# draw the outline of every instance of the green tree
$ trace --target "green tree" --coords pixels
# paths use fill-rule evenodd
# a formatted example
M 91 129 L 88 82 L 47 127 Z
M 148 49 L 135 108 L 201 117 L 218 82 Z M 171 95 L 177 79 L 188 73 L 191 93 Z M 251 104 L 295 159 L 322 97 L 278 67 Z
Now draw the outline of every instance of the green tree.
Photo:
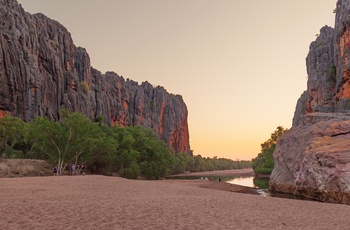
M 37 157 L 42 159 L 46 159 L 53 163 L 57 164 L 59 170 L 63 171 L 64 169 L 63 165 L 66 161 L 68 163 L 66 159 L 67 157 L 67 150 L 68 134 L 63 126 L 58 123 L 49 120 L 48 118 L 37 117 L 29 123 L 27 140 L 32 144 L 31 156 Z
M 171 170 L 172 170 L 172 174 L 178 174 L 183 173 L 188 170 L 188 165 L 190 161 L 191 156 L 185 153 L 177 153 L 173 155 L 173 162 Z
M 106 174 L 109 172 L 115 171 L 116 152 L 118 147 L 118 143 L 113 135 L 112 128 L 106 125 L 98 124 L 99 130 L 97 130 L 98 138 L 94 137 L 95 145 L 79 157 L 79 162 L 92 167 L 95 169 L 95 172 Z
M 115 126 L 112 128 L 114 139 L 119 143 L 116 152 L 116 161 L 115 159 L 116 167 L 116 171 L 122 176 L 131 179 L 137 179 L 140 175 L 140 171 L 138 161 L 140 154 L 139 152 L 135 150 L 133 146 L 135 142 L 135 140 L 131 132 L 130 133 L 130 128 L 122 128 Z
M 252 159 L 252 163 L 253 169 L 256 174 L 271 174 L 274 166 L 273 152 L 275 151 L 276 146 L 277 142 L 279 139 L 288 129 L 284 129 L 282 126 L 278 126 L 275 131 L 271 134 L 271 138 L 261 144 L 261 151 L 256 158 Z
M 78 113 L 72 113 L 67 110 L 60 110 L 60 122 L 51 121 L 46 118 L 38 117 L 29 123 L 29 127 L 28 140 L 33 144 L 32 151 L 36 154 L 41 154 L 41 156 L 45 155 L 48 160 L 57 165 L 59 171 L 63 172 L 68 165 L 72 163 L 82 163 L 80 158 L 85 161 L 91 161 L 91 157 L 95 157 L 99 154 L 107 152 L 103 150 L 105 144 L 110 142 L 104 134 L 98 124 L 91 122 L 85 115 Z M 107 145 L 108 149 L 113 147 Z
M 0 119 L 0 151 L 1 155 L 0 156 L 4 158 L 12 158 L 23 157 L 23 154 L 21 150 L 15 149 L 15 145 L 20 145 L 25 143 L 25 138 L 27 130 L 27 126 L 26 123 L 19 118 L 6 115 L 4 118 Z
M 143 127 L 137 126 L 135 127 L 128 127 L 128 129 L 132 135 L 134 140 L 133 149 L 139 153 L 138 163 L 139 163 L 142 177 L 149 179 L 158 179 L 165 176 L 166 174 L 170 173 L 171 165 L 173 159 L 171 151 L 166 145 L 163 141 L 159 140 L 154 130 Z

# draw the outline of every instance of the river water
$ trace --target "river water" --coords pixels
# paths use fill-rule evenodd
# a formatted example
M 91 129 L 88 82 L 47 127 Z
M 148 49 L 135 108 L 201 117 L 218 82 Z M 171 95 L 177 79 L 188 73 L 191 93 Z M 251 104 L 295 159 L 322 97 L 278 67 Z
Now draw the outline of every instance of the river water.
M 237 177 L 239 178 L 234 178 L 230 180 L 224 182 L 226 182 L 227 183 L 239 185 L 250 187 L 252 187 L 256 188 L 256 186 L 254 184 L 254 177 Z
M 180 176 L 176 177 L 172 177 L 171 179 L 209 179 L 214 181 L 218 181 L 219 179 L 223 182 L 233 184 L 255 188 L 257 189 L 258 193 L 262 196 L 270 196 L 284 198 L 293 199 L 310 200 L 303 198 L 287 194 L 283 194 L 275 193 L 271 194 L 268 189 L 269 185 L 269 178 L 258 178 L 251 176 L 212 176 L 205 178 L 207 177 L 195 176 Z
M 263 189 L 268 189 L 269 179 L 270 178 L 257 178 L 250 176 L 248 177 L 237 177 L 227 180 L 224 181 L 227 183 L 234 184 L 244 186 L 256 188 Z
M 206 179 L 210 179 L 214 181 L 218 181 L 219 179 L 223 182 L 233 184 L 244 186 L 261 189 L 268 189 L 269 178 L 257 178 L 250 176 L 211 176 Z M 195 176 L 180 176 L 176 177 L 172 177 L 172 179 L 204 179 L 207 177 Z

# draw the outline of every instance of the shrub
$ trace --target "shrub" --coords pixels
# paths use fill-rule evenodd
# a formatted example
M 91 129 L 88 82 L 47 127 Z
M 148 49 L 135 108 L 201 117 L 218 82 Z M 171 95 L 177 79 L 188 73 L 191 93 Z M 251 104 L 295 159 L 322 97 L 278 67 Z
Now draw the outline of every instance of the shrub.
M 49 40 L 49 42 L 52 48 L 56 50 L 58 45 L 57 44 L 54 40 Z
M 261 151 L 256 158 L 252 159 L 252 166 L 255 173 L 256 174 L 271 174 L 273 170 L 274 166 L 273 152 L 275 151 L 276 146 L 277 142 L 284 132 L 288 130 L 288 129 L 283 128 L 282 126 L 278 126 L 275 131 L 275 132 L 271 134 L 271 138 L 263 143 L 261 145 Z
M 87 82 L 85 81 L 81 81 L 80 85 L 84 93 L 87 94 L 89 91 L 89 86 Z
M 333 83 L 337 82 L 336 81 L 336 66 L 333 64 L 329 66 L 327 76 L 327 81 Z

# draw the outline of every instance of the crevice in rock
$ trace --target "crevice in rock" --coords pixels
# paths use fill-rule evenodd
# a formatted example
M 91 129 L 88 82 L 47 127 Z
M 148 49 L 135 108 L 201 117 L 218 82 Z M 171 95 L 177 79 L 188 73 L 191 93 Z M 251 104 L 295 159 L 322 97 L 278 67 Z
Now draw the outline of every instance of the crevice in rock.
M 132 104 L 133 109 L 132 120 L 132 126 L 135 126 L 136 112 L 136 99 L 138 94 L 138 90 L 136 90 L 133 101 L 133 106 Z
M 349 132 L 346 132 L 334 134 L 330 135 L 330 137 L 334 137 L 344 135 L 350 134 L 350 130 Z

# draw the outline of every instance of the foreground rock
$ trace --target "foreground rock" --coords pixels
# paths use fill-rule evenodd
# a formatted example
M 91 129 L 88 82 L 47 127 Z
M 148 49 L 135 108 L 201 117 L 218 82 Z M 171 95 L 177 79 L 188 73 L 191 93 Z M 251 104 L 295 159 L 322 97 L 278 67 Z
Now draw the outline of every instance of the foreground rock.
M 306 60 L 308 76 L 307 89 L 298 100 L 293 120 L 293 127 L 282 136 L 277 145 L 274 153 L 275 167 L 270 178 L 270 191 L 288 193 L 322 201 L 350 204 L 350 94 L 350 13 L 350 0 L 339 0 L 334 11 L 336 12 L 335 29 L 326 26 L 321 29 L 320 34 L 315 41 L 311 43 L 309 53 Z
M 329 202 L 350 204 L 350 155 L 349 151 L 350 147 L 350 114 L 341 114 L 313 113 L 308 115 L 304 115 L 301 120 L 302 125 L 293 128 L 287 132 L 281 137 L 274 153 L 275 161 L 275 167 L 270 179 L 270 191 L 275 192 L 289 193 L 299 196 Z
M 190 153 L 189 134 L 187 120 L 187 108 L 181 96 L 168 93 L 164 88 L 159 86 L 155 87 L 148 82 L 138 83 L 124 78 L 112 72 L 102 73 L 91 67 L 89 55 L 84 48 L 75 46 L 69 32 L 59 23 L 46 17 L 42 14 L 31 15 L 23 10 L 16 0 L 0 0 L 0 117 L 9 114 L 19 117 L 28 122 L 38 116 L 46 116 L 53 120 L 59 120 L 59 109 L 64 108 L 83 113 L 92 120 L 101 115 L 105 118 L 105 122 L 111 125 L 130 126 L 140 125 L 154 129 L 160 138 L 166 142 L 175 152 L 181 152 Z

